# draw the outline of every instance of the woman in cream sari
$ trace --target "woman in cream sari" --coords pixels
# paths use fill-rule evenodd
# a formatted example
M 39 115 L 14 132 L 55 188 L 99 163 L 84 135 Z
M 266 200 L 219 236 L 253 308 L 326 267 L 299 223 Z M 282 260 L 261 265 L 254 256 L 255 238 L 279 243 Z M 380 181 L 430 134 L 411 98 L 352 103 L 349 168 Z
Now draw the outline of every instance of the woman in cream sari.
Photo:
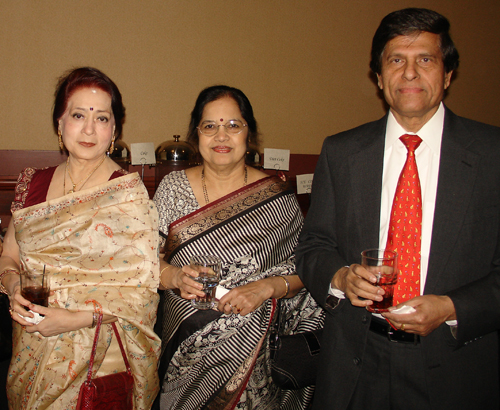
M 160 344 L 152 329 L 156 319 L 158 275 L 157 213 L 138 174 L 127 174 L 105 154 L 113 149 L 114 139 L 120 137 L 124 112 L 120 94 L 115 84 L 100 71 L 90 68 L 78 68 L 62 78 L 56 92 L 53 119 L 61 147 L 68 150 L 68 160 L 59 166 L 40 170 L 28 168 L 19 176 L 11 223 L 5 238 L 4 251 L 0 261 L 0 283 L 2 290 L 9 295 L 13 321 L 13 353 L 8 376 L 7 390 L 10 409 L 72 409 L 76 406 L 79 390 L 86 377 L 98 313 L 104 315 L 94 366 L 94 377 L 124 371 L 125 365 L 110 323 L 116 322 L 134 377 L 134 409 L 149 409 L 159 388 L 156 370 Z M 45 268 L 50 274 L 51 294 L 48 307 L 34 305 L 20 295 L 19 272 L 41 271 Z M 45 316 L 38 324 L 30 323 L 35 313 Z
M 250 103 L 242 91 L 226 86 L 214 86 L 201 91 L 193 111 L 188 138 L 197 146 L 203 159 L 203 165 L 167 175 L 159 186 L 154 199 L 160 214 L 160 232 L 165 239 L 165 255 L 160 277 L 165 293 L 163 332 L 163 351 L 160 375 L 166 369 L 160 400 L 161 409 L 251 409 L 306 408 L 312 396 L 312 387 L 294 392 L 282 392 L 271 382 L 269 357 L 268 334 L 276 309 L 276 299 L 280 299 L 288 319 L 286 332 L 290 333 L 319 328 L 322 324 L 324 314 L 307 292 L 295 272 L 293 253 L 303 218 L 293 191 L 287 182 L 244 165 L 247 144 L 256 142 L 257 128 Z M 217 310 L 198 311 L 191 306 L 190 299 L 204 295 L 199 284 L 191 278 L 198 274 L 189 267 L 190 256 L 206 254 L 221 257 L 223 264 L 221 286 L 230 291 L 218 300 Z

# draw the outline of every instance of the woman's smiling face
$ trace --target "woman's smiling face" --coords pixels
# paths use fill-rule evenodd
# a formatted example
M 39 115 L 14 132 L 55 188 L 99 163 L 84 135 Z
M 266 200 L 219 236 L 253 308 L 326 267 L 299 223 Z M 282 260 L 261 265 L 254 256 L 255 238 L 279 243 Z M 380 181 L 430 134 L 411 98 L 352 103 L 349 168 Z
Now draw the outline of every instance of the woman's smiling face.
M 115 122 L 111 105 L 111 98 L 109 94 L 96 87 L 89 87 L 77 89 L 68 100 L 66 109 L 59 121 L 59 130 L 62 134 L 64 144 L 70 154 L 80 159 L 85 159 L 90 160 L 102 157 L 109 148 L 115 127 Z
M 217 133 L 212 136 L 208 136 L 198 131 L 199 139 L 199 151 L 204 161 L 213 166 L 235 164 L 239 162 L 244 162 L 245 155 L 247 150 L 247 144 L 248 128 L 245 126 L 240 134 L 232 135 L 226 134 L 226 128 L 222 126 L 233 120 L 237 120 L 246 125 L 246 123 L 241 114 L 238 104 L 233 98 L 227 97 L 223 97 L 207 104 L 204 108 L 202 117 L 199 126 L 201 128 L 208 123 L 217 127 Z

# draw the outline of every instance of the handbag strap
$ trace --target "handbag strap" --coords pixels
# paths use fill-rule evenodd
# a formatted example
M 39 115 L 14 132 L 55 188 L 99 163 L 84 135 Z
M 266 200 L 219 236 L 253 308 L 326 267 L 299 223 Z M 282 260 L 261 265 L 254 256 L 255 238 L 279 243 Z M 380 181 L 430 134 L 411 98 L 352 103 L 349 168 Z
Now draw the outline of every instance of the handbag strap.
M 114 322 L 113 321 L 112 325 L 114 332 L 117 338 L 117 341 L 119 345 L 125 364 L 126 365 L 127 373 L 131 374 L 131 370 L 128 359 L 123 346 L 122 343 L 121 338 L 119 334 L 116 326 Z
M 277 303 L 276 308 L 276 319 L 274 323 L 274 328 L 277 334 L 279 335 L 279 334 L 282 329 L 282 322 L 281 324 L 282 318 L 282 313 L 283 315 L 282 308 L 282 301 L 281 299 L 277 299 L 276 302 Z
M 90 382 L 92 378 L 92 372 L 94 361 L 96 350 L 96 348 L 99 337 L 100 330 L 103 318 L 102 312 L 99 316 L 96 327 L 91 356 L 89 361 L 89 365 L 87 377 L 87 382 Z
M 99 337 L 100 330 L 103 318 L 102 312 L 99 316 L 96 327 L 93 345 L 91 355 L 89 362 L 89 365 L 87 377 L 87 382 L 90 382 L 92 379 L 92 372 L 96 351 L 97 344 Z M 112 326 L 115 334 L 126 366 L 127 373 L 131 375 L 131 370 L 128 359 L 126 354 L 119 334 L 116 326 L 113 321 Z
M 276 303 L 275 307 L 274 320 L 271 329 L 269 338 L 271 348 L 274 349 L 278 347 L 280 343 L 280 333 L 282 325 L 281 322 L 282 318 L 281 305 L 281 299 L 274 299 L 275 303 Z

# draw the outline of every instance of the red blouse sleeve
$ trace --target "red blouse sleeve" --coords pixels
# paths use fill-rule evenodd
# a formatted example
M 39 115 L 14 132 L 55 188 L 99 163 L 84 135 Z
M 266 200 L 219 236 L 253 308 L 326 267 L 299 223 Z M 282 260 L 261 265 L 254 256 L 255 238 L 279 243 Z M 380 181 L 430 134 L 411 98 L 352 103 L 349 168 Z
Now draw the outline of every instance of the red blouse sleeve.
M 40 169 L 29 167 L 23 170 L 19 176 L 15 189 L 15 196 L 14 201 L 11 206 L 11 212 L 19 210 L 45 201 L 52 177 L 57 167 L 51 167 Z

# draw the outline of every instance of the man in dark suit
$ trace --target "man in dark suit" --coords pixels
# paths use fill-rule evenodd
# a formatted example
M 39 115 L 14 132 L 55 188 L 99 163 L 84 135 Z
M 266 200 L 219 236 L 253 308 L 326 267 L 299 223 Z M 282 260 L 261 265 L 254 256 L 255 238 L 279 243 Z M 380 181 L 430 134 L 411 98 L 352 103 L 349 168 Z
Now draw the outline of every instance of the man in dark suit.
M 323 146 L 314 177 L 311 204 L 296 252 L 298 272 L 307 288 L 327 312 L 321 355 L 323 368 L 319 371 L 313 409 L 499 409 L 498 332 L 500 324 L 500 129 L 456 116 L 442 102 L 453 72 L 458 67 L 458 54 L 450 37 L 448 19 L 427 9 L 405 9 L 390 14 L 383 19 L 373 39 L 371 65 L 390 110 L 382 119 L 327 138 Z M 384 292 L 376 283 L 377 277 L 359 265 L 362 251 L 371 248 L 385 248 L 392 223 L 391 211 L 399 176 L 409 154 L 400 137 L 409 134 L 423 140 L 414 152 L 421 188 L 421 225 L 416 259 L 418 293 L 381 315 L 373 315 L 365 308 L 382 299 Z

